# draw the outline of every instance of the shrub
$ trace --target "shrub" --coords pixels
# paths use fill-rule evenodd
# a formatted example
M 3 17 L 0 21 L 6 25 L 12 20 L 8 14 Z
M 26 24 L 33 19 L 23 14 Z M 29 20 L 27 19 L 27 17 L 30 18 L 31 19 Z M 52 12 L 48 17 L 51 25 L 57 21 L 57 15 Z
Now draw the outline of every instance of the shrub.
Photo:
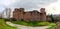
M 26 25 L 27 27 L 28 23 L 26 22 L 20 21 L 21 26 L 22 25 Z
M 39 22 L 38 25 L 41 26 L 45 26 L 51 24 L 48 22 Z
M 52 23 L 50 24 L 48 25 L 50 26 L 55 26 L 57 24 Z
M 10 19 L 3 19 L 6 21 L 10 21 Z
M 56 26 L 56 24 L 52 23 L 48 25 L 52 27 L 46 28 L 49 29 L 53 29 L 54 26 Z
M 13 21 L 13 23 L 22 25 L 29 26 L 46 26 L 50 24 L 49 22 L 39 22 L 33 21 L 35 22 L 31 22 L 19 21 Z

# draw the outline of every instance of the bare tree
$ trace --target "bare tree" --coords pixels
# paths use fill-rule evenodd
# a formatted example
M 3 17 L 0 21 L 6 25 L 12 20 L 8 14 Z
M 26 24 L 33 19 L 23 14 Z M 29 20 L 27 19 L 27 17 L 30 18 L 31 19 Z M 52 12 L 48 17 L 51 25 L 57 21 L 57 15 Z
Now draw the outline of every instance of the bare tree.
M 11 14 L 11 9 L 10 8 L 6 8 L 2 13 L 2 15 L 1 13 L 2 18 L 10 18 Z
M 6 10 L 2 11 L 1 16 L 3 19 L 4 17 L 4 11 Z
M 9 8 L 4 9 L 6 10 L 6 14 L 7 18 L 10 18 L 11 14 L 11 9 Z

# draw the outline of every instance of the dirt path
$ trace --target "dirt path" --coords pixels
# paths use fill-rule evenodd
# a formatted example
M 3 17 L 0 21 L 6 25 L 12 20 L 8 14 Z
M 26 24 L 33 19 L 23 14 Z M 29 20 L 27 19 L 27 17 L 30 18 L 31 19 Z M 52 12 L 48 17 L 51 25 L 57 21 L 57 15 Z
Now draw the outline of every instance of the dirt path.
M 45 29 L 49 27 L 51 26 L 46 26 L 38 27 L 34 27 L 26 26 L 14 24 L 10 22 L 7 22 L 5 23 L 11 26 L 17 27 L 19 29 Z

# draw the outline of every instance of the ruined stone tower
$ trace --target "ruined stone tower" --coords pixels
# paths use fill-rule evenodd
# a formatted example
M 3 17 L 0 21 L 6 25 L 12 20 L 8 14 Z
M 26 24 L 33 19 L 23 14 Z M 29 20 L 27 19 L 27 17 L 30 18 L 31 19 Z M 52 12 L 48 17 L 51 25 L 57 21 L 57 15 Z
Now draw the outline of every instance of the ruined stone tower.
M 20 9 L 16 8 L 14 9 L 15 11 L 13 13 L 13 18 L 17 20 L 19 19 L 19 11 L 18 10 Z
M 37 10 L 29 11 L 25 12 L 24 9 L 25 8 L 18 8 L 20 9 L 16 8 L 15 9 L 13 12 L 13 18 L 17 20 L 21 20 L 28 21 L 46 21 L 46 15 L 45 8 L 41 8 L 41 10 L 40 11 L 42 12 L 38 12 Z
M 40 11 L 41 11 L 40 14 L 41 12 L 41 17 L 42 21 L 46 21 L 46 15 L 45 8 L 41 8 Z
M 19 19 L 23 20 L 24 16 L 24 8 L 19 8 Z

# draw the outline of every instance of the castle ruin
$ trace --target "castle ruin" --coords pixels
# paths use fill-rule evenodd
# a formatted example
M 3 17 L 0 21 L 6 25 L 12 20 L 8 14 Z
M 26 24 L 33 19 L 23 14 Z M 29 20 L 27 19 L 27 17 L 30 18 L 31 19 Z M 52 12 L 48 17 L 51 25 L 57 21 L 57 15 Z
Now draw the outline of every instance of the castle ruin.
M 19 8 L 15 8 L 13 12 L 13 17 L 15 20 L 19 20 L 30 21 L 46 21 L 46 15 L 45 8 L 41 8 L 40 11 L 39 13 L 37 10 L 29 11 L 25 11 L 27 12 L 23 11 L 26 9 L 22 8 L 17 9 Z

